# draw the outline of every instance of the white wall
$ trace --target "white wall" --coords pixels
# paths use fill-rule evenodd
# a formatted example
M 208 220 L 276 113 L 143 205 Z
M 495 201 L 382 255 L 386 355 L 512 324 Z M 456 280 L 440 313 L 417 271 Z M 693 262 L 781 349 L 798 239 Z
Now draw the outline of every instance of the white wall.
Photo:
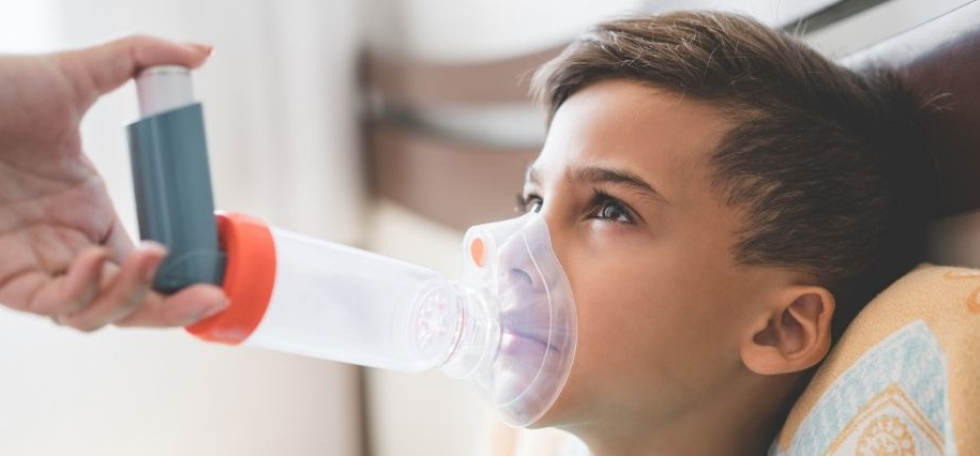
M 322 237 L 359 243 L 364 195 L 361 187 L 356 125 L 355 58 L 359 42 L 359 9 L 357 0 L 227 1 L 149 0 L 0 0 L 0 52 L 53 50 L 85 45 L 136 32 L 215 44 L 216 50 L 209 63 L 195 75 L 197 97 L 204 101 L 217 205 L 261 216 L 273 223 Z M 360 454 L 360 415 L 355 368 L 306 358 L 202 343 L 181 331 L 118 330 L 110 328 L 89 336 L 53 326 L 48 320 L 0 309 L 0 455 L 308 455 L 353 456 Z M 136 118 L 135 89 L 129 85 L 99 102 L 83 123 L 83 146 L 102 173 L 130 234 L 137 234 L 124 125 Z
M 0 365 L 4 366 L 0 389 L 0 454 L 13 456 L 78 455 L 271 455 L 275 454 L 352 456 L 360 454 L 357 416 L 352 392 L 356 390 L 355 378 L 348 369 L 329 363 L 250 349 L 210 345 L 195 340 L 181 331 L 121 330 L 109 328 L 91 336 L 55 326 L 45 319 L 0 309 Z
M 565 43 L 579 31 L 604 17 L 636 11 L 643 5 L 642 0 L 608 0 L 604 1 L 580 0 L 491 0 L 371 0 L 366 2 L 367 38 L 371 46 L 412 57 L 440 61 L 467 61 L 504 58 Z
M 646 0 L 647 10 L 654 12 L 682 9 L 704 9 L 708 10 L 721 9 L 751 16 L 771 26 L 781 27 L 791 23 L 795 20 L 806 16 L 841 1 L 842 0 Z

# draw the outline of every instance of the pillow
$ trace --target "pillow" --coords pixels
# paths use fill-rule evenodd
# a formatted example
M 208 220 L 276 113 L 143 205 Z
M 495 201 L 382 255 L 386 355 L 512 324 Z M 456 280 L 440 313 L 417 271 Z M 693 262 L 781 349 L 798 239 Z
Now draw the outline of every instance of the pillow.
M 862 310 L 821 366 L 791 411 L 769 454 L 778 455 L 980 455 L 980 270 L 921 265 L 885 290 Z

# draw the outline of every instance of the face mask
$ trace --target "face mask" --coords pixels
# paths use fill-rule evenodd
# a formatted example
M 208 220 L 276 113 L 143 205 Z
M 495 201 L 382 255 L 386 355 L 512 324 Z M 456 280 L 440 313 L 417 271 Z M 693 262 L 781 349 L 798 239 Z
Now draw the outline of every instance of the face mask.
M 455 349 L 459 351 L 442 369 L 448 375 L 472 380 L 480 387 L 505 422 L 517 426 L 529 425 L 537 420 L 553 405 L 566 381 L 573 361 L 576 338 L 576 316 L 573 297 L 568 280 L 552 248 L 548 227 L 544 218 L 536 214 L 528 214 L 520 218 L 474 227 L 467 232 L 464 242 L 466 257 L 463 279 L 458 288 L 469 308 L 480 308 L 481 315 L 476 321 L 487 322 L 486 342 L 465 340 Z

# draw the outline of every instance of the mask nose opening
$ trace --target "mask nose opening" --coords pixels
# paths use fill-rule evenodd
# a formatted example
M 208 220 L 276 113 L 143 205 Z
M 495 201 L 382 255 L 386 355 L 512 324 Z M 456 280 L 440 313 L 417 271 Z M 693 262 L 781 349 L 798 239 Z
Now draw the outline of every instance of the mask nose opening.
M 478 237 L 471 240 L 469 249 L 471 261 L 479 268 L 483 268 L 486 262 L 486 247 L 482 238 Z

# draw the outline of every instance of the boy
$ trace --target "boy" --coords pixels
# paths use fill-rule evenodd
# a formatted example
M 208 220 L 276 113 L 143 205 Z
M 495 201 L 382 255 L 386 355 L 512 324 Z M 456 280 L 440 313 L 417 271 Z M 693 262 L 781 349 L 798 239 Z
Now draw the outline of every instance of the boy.
M 860 75 L 835 65 L 796 40 L 745 17 L 719 13 L 684 12 L 652 17 L 635 17 L 603 23 L 584 34 L 535 75 L 532 91 L 548 112 L 549 130 L 543 151 L 529 169 L 523 195 L 525 209 L 542 213 L 550 226 L 555 251 L 568 275 L 576 301 L 579 326 L 578 349 L 569 380 L 555 405 L 534 427 L 556 427 L 578 436 L 595 456 L 764 454 L 809 375 L 862 306 L 919 261 L 931 185 L 930 164 L 914 121 L 917 107 L 895 80 L 883 74 Z

